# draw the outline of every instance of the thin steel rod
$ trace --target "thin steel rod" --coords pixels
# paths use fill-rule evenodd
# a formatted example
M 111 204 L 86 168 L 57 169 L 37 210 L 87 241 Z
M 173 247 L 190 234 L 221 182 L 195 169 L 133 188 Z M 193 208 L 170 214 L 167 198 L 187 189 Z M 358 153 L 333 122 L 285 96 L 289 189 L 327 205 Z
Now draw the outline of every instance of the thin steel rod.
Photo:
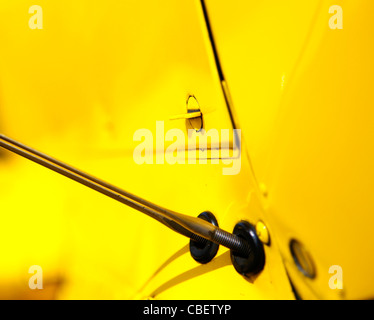
M 0 146 L 10 151 L 28 159 L 62 175 L 82 184 L 130 207 L 144 213 L 162 223 L 171 229 L 189 238 L 199 241 L 209 240 L 227 247 L 244 256 L 248 256 L 250 252 L 249 244 L 244 240 L 217 227 L 201 219 L 185 215 L 168 210 L 143 199 L 110 184 L 81 171 L 47 155 L 8 137 L 0 134 Z

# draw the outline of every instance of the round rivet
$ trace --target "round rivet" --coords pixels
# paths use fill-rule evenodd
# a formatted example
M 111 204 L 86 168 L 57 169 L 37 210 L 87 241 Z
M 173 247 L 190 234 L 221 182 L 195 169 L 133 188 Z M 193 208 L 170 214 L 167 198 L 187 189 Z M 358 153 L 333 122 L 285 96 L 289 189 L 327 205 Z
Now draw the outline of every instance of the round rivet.
M 290 248 L 291 254 L 298 269 L 307 277 L 313 279 L 316 275 L 316 271 L 314 263 L 312 258 L 308 251 L 305 248 L 300 242 L 294 239 L 292 239 L 290 243 Z
M 256 232 L 258 237 L 261 241 L 263 244 L 268 245 L 270 244 L 270 236 L 268 230 L 266 226 L 262 221 L 258 221 L 256 225 Z

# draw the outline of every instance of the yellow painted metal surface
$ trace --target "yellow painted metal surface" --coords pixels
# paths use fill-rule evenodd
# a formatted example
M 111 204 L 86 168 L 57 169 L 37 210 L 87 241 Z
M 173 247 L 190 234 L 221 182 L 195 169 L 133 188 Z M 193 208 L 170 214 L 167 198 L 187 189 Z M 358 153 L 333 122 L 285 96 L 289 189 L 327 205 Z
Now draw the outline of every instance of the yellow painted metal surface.
M 267 192 L 266 205 L 274 235 L 278 240 L 291 277 L 299 289 L 301 296 L 321 298 L 372 298 L 374 278 L 371 271 L 374 261 L 371 253 L 374 243 L 372 228 L 374 224 L 372 199 L 374 150 L 371 145 L 374 137 L 373 89 L 373 59 L 374 43 L 370 40 L 374 30 L 374 25 L 371 17 L 374 7 L 371 1 L 289 1 L 207 1 L 217 46 L 235 107 L 236 115 L 239 121 L 258 183 L 266 186 Z M 311 254 L 316 265 L 317 275 L 315 279 L 307 279 L 297 269 L 290 254 L 289 241 L 293 238 L 301 240 Z M 332 290 L 329 286 L 330 266 L 339 265 L 343 271 L 343 290 Z M 343 29 L 330 29 L 329 22 L 332 15 L 328 12 L 332 5 L 340 5 L 343 11 Z
M 193 216 L 207 210 L 213 212 L 222 228 L 230 232 L 239 220 L 265 223 L 271 240 L 265 247 L 266 268 L 255 277 L 248 279 L 236 273 L 231 263 L 229 251 L 222 247 L 211 263 L 201 265 L 193 260 L 188 249 L 188 240 L 138 212 L 19 157 L 0 150 L 1 255 L 0 260 L 0 298 L 117 299 L 294 299 L 290 279 L 302 298 L 369 298 L 373 296 L 371 269 L 374 262 L 370 254 L 373 242 L 370 230 L 373 224 L 371 199 L 373 151 L 370 145 L 373 137 L 372 89 L 373 53 L 371 13 L 374 7 L 369 1 L 344 2 L 344 29 L 335 31 L 329 28 L 331 1 L 205 1 L 220 62 L 232 103 L 228 106 L 221 84 L 200 1 L 52 1 L 40 0 L 38 4 L 43 9 L 43 29 L 31 29 L 29 25 L 31 1 L 1 2 L 0 99 L 0 131 L 126 190 L 169 209 Z M 188 136 L 186 119 L 169 121 L 174 115 L 187 113 L 187 98 L 195 95 L 203 115 L 204 129 L 234 129 L 228 109 L 232 112 L 237 128 L 242 130 L 241 171 L 236 175 L 222 175 L 225 163 L 189 164 L 136 164 L 132 153 L 140 141 L 134 141 L 134 132 L 148 128 L 154 135 L 154 145 L 165 138 L 156 135 L 156 121 L 164 121 L 164 132 L 176 128 Z M 297 270 L 288 246 L 293 237 L 305 245 L 316 267 L 316 277 L 310 280 Z M 37 264 L 43 268 L 44 290 L 29 289 L 29 267 Z M 329 288 L 329 267 L 340 265 L 344 273 L 343 290 Z M 165 141 L 165 151 L 172 141 Z M 233 135 L 226 139 L 233 144 Z

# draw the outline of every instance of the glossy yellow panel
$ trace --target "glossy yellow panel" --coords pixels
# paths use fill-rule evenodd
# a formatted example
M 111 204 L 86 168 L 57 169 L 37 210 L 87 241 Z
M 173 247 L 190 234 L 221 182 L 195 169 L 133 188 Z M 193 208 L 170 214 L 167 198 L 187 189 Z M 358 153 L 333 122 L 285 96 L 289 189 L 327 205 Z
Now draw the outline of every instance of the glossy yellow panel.
M 230 128 L 230 123 L 211 52 L 206 32 L 202 32 L 204 23 L 198 1 L 181 4 L 176 2 L 152 1 L 146 4 L 135 1 L 112 1 L 103 4 L 90 1 L 39 2 L 43 17 L 43 29 L 29 29 L 29 1 L 20 1 L 11 5 L 6 4 L 2 11 L 5 18 L 0 24 L 4 34 L 0 56 L 3 116 L 12 126 L 5 127 L 7 135 L 26 141 L 51 139 L 73 145 L 68 148 L 95 150 L 132 155 L 134 147 L 133 133 L 143 127 L 155 132 L 155 121 L 165 121 L 165 130 L 176 128 L 186 131 L 185 121 L 169 121 L 173 116 L 187 111 L 186 103 L 188 95 L 195 95 L 204 117 L 204 127 L 207 131 L 212 128 Z M 22 112 L 18 106 L 23 106 Z
M 374 223 L 372 194 L 374 177 L 373 162 L 374 115 L 372 106 L 374 101 L 372 73 L 374 69 L 373 57 L 374 45 L 372 38 L 374 27 L 372 16 L 374 6 L 371 1 L 218 1 L 207 0 L 208 10 L 224 74 L 229 85 L 237 119 L 240 123 L 258 184 L 266 191 L 267 197 L 265 204 L 290 275 L 301 296 L 305 298 L 372 298 L 374 294 L 372 269 L 374 262 L 371 252 L 374 244 L 372 229 Z M 302 242 L 314 260 L 316 271 L 316 279 L 306 278 L 296 267 L 290 254 L 289 243 L 294 237 Z M 335 266 L 339 266 L 343 272 L 343 290 L 335 289 L 329 285 Z M 342 9 L 342 29 L 330 29 L 336 22 L 336 4 Z
M 226 164 L 135 164 L 133 152 L 139 142 L 133 140 L 134 131 L 147 127 L 155 135 L 156 121 L 165 120 L 165 131 L 174 127 L 186 132 L 185 120 L 168 120 L 174 116 L 187 112 L 186 101 L 189 95 L 195 95 L 203 114 L 205 129 L 233 129 L 211 48 L 200 2 L 152 1 L 39 1 L 43 14 L 43 29 L 29 29 L 31 1 L 21 1 L 0 3 L 3 18 L 0 22 L 2 49 L 0 53 L 0 102 L 1 132 L 97 176 L 159 205 L 194 217 L 206 210 L 213 212 L 222 228 L 231 232 L 237 222 L 244 219 L 255 224 L 258 220 L 267 221 L 248 159 L 244 156 L 234 161 L 242 168 L 237 175 L 222 175 Z M 61 299 L 78 298 L 89 299 L 132 298 L 187 299 L 191 298 L 290 299 L 294 298 L 276 241 L 266 248 L 266 267 L 256 278 L 246 279 L 236 273 L 231 263 L 228 251 L 221 249 L 215 259 L 207 265 L 200 265 L 191 258 L 186 248 L 188 240 L 138 212 L 34 164 L 5 152 L 1 162 L 1 213 L 4 218 L 1 240 L 8 246 L 1 258 L 0 282 L 9 284 L 1 295 L 12 296 L 28 293 L 29 267 L 36 264 L 42 266 L 46 284 L 59 286 L 53 296 Z

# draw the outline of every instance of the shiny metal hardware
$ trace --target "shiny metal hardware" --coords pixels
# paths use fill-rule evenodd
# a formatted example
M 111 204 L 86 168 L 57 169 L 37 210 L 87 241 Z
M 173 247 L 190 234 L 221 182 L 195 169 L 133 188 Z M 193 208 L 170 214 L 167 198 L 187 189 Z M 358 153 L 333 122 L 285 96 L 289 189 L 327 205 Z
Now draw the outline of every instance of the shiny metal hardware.
M 109 197 L 143 213 L 160 222 L 171 229 L 183 235 L 196 241 L 204 242 L 208 240 L 226 247 L 236 254 L 245 257 L 249 256 L 251 252 L 250 244 L 244 239 L 234 234 L 225 231 L 202 219 L 185 215 L 163 208 L 143 199 L 110 184 L 92 176 L 32 148 L 12 139 L 0 134 L 0 146 L 10 151 L 28 159 L 62 175 L 84 185 Z
M 187 113 L 181 114 L 176 115 L 171 117 L 169 120 L 178 120 L 182 119 L 186 120 L 186 125 L 187 129 L 193 129 L 197 131 L 199 131 L 204 128 L 203 127 L 203 116 L 196 98 L 192 95 L 190 95 L 187 100 Z

